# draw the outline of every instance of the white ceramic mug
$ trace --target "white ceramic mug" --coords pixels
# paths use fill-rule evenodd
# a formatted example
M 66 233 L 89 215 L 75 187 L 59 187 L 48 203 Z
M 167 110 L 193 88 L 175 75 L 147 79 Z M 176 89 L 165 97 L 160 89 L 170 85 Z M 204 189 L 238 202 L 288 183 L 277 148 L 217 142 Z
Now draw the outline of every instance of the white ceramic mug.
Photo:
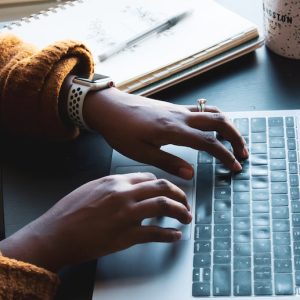
M 263 0 L 263 5 L 264 21 L 266 45 L 273 51 L 278 54 L 287 57 L 296 59 L 300 59 L 300 0 Z

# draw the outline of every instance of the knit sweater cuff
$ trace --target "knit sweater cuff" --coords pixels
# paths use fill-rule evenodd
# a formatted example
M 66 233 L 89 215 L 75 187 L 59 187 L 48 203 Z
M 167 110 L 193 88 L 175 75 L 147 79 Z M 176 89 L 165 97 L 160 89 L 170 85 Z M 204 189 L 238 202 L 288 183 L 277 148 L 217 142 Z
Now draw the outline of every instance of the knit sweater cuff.
M 49 300 L 54 298 L 59 282 L 58 276 L 56 274 L 30 264 L 7 258 L 3 256 L 0 256 L 0 299 L 26 299 Z
M 31 136 L 35 138 L 46 138 L 54 140 L 61 140 L 72 139 L 79 133 L 78 129 L 62 120 L 58 110 L 58 103 L 60 90 L 64 80 L 70 72 L 83 76 L 90 77 L 94 70 L 94 65 L 92 56 L 90 52 L 82 43 L 75 41 L 67 41 L 57 42 L 49 46 L 42 50 L 38 50 L 20 41 L 16 37 L 6 36 L 0 40 L 4 43 L 4 47 L 7 43 L 10 50 L 8 61 L 0 72 L 1 102 L 1 126 L 5 131 L 16 135 Z M 6 50 L 3 46 L 2 53 Z M 11 46 L 12 40 L 15 44 Z

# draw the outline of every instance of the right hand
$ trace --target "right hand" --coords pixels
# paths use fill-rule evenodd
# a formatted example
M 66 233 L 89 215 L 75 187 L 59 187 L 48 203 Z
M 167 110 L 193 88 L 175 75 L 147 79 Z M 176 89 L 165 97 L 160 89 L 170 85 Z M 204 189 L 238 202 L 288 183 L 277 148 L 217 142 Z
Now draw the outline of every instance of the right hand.
M 192 218 L 186 196 L 183 191 L 165 179 L 157 179 L 152 173 L 130 173 L 132 174 L 108 176 L 85 184 L 65 197 L 43 215 L 7 239 L 0 242 L 0 248 L 3 255 L 37 265 L 53 271 L 58 271 L 63 265 L 84 262 L 114 252 L 127 248 L 135 244 L 151 242 L 172 242 L 180 239 L 182 233 L 174 229 L 151 226 L 142 226 L 142 221 L 146 218 L 165 216 L 174 218 L 185 224 L 191 223 Z

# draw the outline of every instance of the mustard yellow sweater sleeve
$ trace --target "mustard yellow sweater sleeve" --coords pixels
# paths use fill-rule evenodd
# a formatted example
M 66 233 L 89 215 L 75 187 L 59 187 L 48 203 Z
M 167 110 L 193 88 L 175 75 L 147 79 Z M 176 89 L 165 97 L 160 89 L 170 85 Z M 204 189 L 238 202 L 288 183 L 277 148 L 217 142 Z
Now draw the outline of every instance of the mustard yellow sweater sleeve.
M 66 125 L 60 117 L 58 109 L 59 94 L 63 81 L 70 72 L 83 76 L 91 76 L 94 66 L 91 54 L 87 48 L 79 42 L 73 41 L 66 41 L 58 42 L 44 49 L 40 50 L 31 45 L 25 43 L 15 36 L 7 34 L 0 34 L 0 130 L 8 134 L 55 140 L 65 140 L 74 138 L 79 134 L 78 129 L 70 125 Z M 4 257 L 0 254 L 0 299 L 7 300 L 13 299 L 24 300 L 44 300 L 53 299 L 59 281 L 57 275 L 36 266 Z
M 74 138 L 79 134 L 78 129 L 70 125 L 66 125 L 60 117 L 58 109 L 58 102 L 59 94 L 63 81 L 70 72 L 83 76 L 90 77 L 94 70 L 94 65 L 91 53 L 84 45 L 79 42 L 73 41 L 61 41 L 49 46 L 45 49 L 39 50 L 33 46 L 25 43 L 13 35 L 7 34 L 0 34 L 0 128 L 5 132 L 13 135 L 30 136 L 30 137 L 57 140 L 65 140 Z
M 49 300 L 54 298 L 59 281 L 58 276 L 48 271 L 30 264 L 3 257 L 0 252 L 0 300 L 16 300 L 14 299 L 22 300 Z

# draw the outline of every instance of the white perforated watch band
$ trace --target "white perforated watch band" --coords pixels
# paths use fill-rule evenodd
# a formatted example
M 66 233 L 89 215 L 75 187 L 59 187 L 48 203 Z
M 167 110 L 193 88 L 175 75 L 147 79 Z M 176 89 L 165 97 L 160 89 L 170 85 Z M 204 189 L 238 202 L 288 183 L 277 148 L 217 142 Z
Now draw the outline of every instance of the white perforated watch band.
M 76 83 L 72 83 L 72 85 L 69 91 L 68 96 L 68 106 L 67 108 L 69 117 L 74 124 L 80 128 L 90 130 L 90 129 L 85 122 L 83 116 L 83 106 L 84 100 L 86 96 L 90 89 L 90 87 L 84 86 Z

